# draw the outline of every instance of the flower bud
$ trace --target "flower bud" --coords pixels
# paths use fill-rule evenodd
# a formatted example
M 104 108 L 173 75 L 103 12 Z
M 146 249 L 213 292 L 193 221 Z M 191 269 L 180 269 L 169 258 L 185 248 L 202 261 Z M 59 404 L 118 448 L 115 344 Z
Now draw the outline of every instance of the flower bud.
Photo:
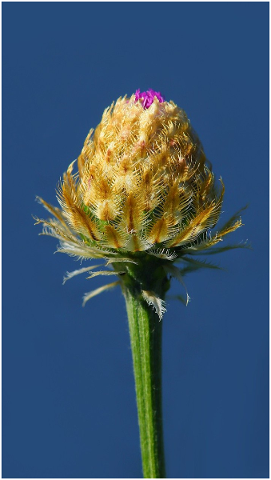
M 219 220 L 224 192 L 222 180 L 216 185 L 211 165 L 207 160 L 203 148 L 184 111 L 171 101 L 165 101 L 161 94 L 152 90 L 142 93 L 138 89 L 130 98 L 120 98 L 104 111 L 100 124 L 89 132 L 78 160 L 78 173 L 72 174 L 74 162 L 69 167 L 58 190 L 58 199 L 62 209 L 56 209 L 42 200 L 43 205 L 55 216 L 56 220 L 42 221 L 46 227 L 44 233 L 54 236 L 61 241 L 60 251 L 84 258 L 110 258 L 117 255 L 122 260 L 136 258 L 142 253 L 170 261 L 174 258 L 179 259 L 190 253 L 199 252 L 213 246 L 222 240 L 223 236 L 241 226 L 241 221 L 236 215 L 218 232 L 212 237 L 211 231 Z

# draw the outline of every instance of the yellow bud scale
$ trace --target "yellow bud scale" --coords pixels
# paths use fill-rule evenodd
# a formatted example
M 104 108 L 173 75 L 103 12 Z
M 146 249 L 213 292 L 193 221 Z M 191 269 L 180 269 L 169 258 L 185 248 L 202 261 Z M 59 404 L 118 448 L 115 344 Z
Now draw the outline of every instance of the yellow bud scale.
M 223 236 L 241 226 L 241 220 L 235 214 L 224 228 L 212 235 L 211 231 L 217 223 L 220 216 L 224 192 L 222 180 L 216 184 L 211 165 L 206 158 L 203 148 L 184 111 L 171 101 L 165 101 L 159 92 L 149 91 L 141 94 L 139 90 L 133 96 L 120 98 L 104 111 L 101 122 L 95 130 L 90 130 L 77 161 L 78 172 L 73 173 L 75 161 L 69 166 L 58 189 L 58 199 L 62 209 L 56 209 L 39 198 L 41 202 L 57 219 L 44 221 L 38 219 L 38 223 L 44 223 L 44 233 L 54 236 L 60 240 L 59 251 L 83 258 L 100 258 L 111 259 L 117 256 L 121 260 L 135 258 L 139 260 L 139 252 L 145 252 L 144 259 L 149 255 L 154 255 L 158 258 L 179 261 L 185 255 L 200 253 L 220 242 Z

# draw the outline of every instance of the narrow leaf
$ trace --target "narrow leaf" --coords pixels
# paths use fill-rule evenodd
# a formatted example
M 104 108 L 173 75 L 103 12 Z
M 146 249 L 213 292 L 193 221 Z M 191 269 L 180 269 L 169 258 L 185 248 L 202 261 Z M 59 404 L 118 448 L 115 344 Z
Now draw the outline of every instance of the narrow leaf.
M 162 320 L 163 315 L 166 311 L 165 304 L 165 302 L 157 296 L 154 292 L 150 291 L 142 290 L 142 295 L 144 299 L 147 303 L 153 307 L 159 318 L 159 320 Z
M 90 276 L 86 277 L 89 279 L 92 278 L 96 276 L 103 275 L 117 275 L 126 273 L 124 272 L 120 272 L 110 271 L 104 270 L 106 271 L 99 271 L 91 273 Z
M 172 265 L 166 265 L 168 266 L 164 266 L 164 268 L 165 272 L 170 274 L 178 280 L 183 286 L 186 292 L 186 306 L 188 305 L 190 298 L 187 289 L 186 284 L 184 283 L 182 275 L 180 270 L 176 267 Z
M 120 281 L 116 281 L 98 288 L 88 293 L 86 293 L 83 297 L 83 305 L 84 307 L 87 301 L 88 301 L 95 296 L 105 291 L 115 287 L 116 286 L 120 284 Z
M 181 273 L 183 276 L 187 274 L 188 273 L 196 271 L 203 268 L 220 270 L 224 270 L 222 268 L 214 264 L 208 262 L 204 260 L 193 259 L 191 258 L 183 257 L 179 260 L 183 260 L 188 263 L 188 265 L 181 268 Z
M 66 272 L 66 277 L 63 278 L 63 286 L 66 282 L 66 281 L 72 278 L 77 275 L 93 270 L 94 268 L 98 268 L 98 267 L 102 266 L 102 264 L 98 264 L 100 265 L 91 266 L 79 269 L 72 272 Z

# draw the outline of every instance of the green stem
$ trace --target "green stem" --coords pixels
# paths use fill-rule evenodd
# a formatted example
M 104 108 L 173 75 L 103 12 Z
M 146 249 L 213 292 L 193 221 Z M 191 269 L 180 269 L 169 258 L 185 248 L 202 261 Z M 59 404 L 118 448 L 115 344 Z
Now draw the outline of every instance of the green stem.
M 128 316 L 133 362 L 135 380 L 138 414 L 143 471 L 145 478 L 165 478 L 164 454 L 163 443 L 162 416 L 161 379 L 161 354 L 162 324 L 157 315 L 153 310 L 142 298 L 141 294 L 126 286 L 122 288 L 125 296 Z

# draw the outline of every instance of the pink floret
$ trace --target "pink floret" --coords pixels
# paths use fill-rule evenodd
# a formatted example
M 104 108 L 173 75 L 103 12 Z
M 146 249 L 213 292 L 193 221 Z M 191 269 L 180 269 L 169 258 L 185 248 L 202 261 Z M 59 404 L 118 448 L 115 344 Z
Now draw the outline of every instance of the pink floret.
M 142 100 L 143 100 L 142 105 L 144 109 L 146 109 L 150 107 L 153 102 L 155 96 L 157 98 L 160 103 L 164 102 L 165 100 L 163 96 L 162 96 L 160 92 L 157 92 L 151 89 L 145 92 L 140 93 L 140 89 L 137 89 L 135 93 L 135 101 Z

